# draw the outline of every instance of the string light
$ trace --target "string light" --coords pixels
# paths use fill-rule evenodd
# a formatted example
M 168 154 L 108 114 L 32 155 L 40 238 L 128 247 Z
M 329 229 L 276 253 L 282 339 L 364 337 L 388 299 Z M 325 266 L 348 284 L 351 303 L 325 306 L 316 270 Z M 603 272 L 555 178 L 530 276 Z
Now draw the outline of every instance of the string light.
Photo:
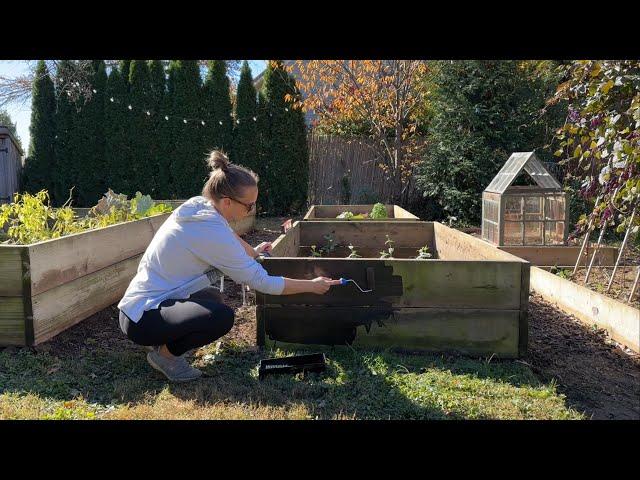
M 189 119 L 183 118 L 183 123 L 188 124 L 189 121 L 198 122 L 203 126 L 206 126 L 206 121 L 199 119 Z M 109 97 L 109 101 L 112 103 L 122 103 L 118 101 L 113 97 Z M 131 104 L 127 104 L 128 110 L 133 111 L 134 109 Z M 151 116 L 152 112 L 149 110 L 144 110 L 147 116 Z M 257 122 L 259 114 L 258 116 L 253 116 L 252 118 L 254 122 Z M 236 125 L 241 123 L 241 119 L 236 119 L 235 121 Z M 169 121 L 169 115 L 164 115 L 165 121 Z M 66 91 L 67 95 L 70 97 L 72 96 L 72 92 Z M 231 122 L 233 123 L 233 111 L 229 114 L 232 118 Z M 219 120 L 219 125 L 224 125 L 223 121 Z M 92 89 L 93 93 L 98 93 L 98 90 Z M 269 112 L 269 116 L 273 118 L 273 113 Z M 285 112 L 290 110 L 285 106 Z M 78 81 L 75 85 L 79 86 Z

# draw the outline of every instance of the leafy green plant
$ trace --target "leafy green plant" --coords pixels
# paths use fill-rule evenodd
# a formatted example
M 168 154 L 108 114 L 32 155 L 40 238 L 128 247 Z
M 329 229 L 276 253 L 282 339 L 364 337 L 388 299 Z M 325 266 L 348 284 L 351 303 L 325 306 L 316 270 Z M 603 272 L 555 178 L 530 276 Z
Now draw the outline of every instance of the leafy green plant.
M 372 219 L 384 219 L 388 218 L 388 216 L 386 210 L 385 205 L 381 203 L 376 203 L 373 207 L 369 216 Z
M 322 257 L 322 253 L 315 248 L 317 248 L 316 245 L 312 245 L 311 248 L 311 257 Z
M 326 241 L 327 242 L 325 246 L 321 247 L 320 251 L 324 255 L 330 255 L 335 249 L 336 245 L 335 240 L 331 234 L 328 234 L 323 237 Z
M 381 251 L 380 254 L 380 258 L 382 259 L 389 258 L 393 258 L 394 249 L 393 245 L 395 242 L 390 238 L 388 234 L 387 233 L 386 238 L 385 244 L 387 247 L 387 251 Z
M 344 219 L 348 220 L 354 217 L 354 215 L 353 213 L 349 211 L 346 211 L 341 213 L 335 218 L 340 219 Z
M 426 244 L 418 250 L 418 255 L 415 259 L 428 259 L 432 258 L 432 254 L 429 252 L 429 248 Z
M 361 258 L 361 255 L 357 254 L 357 251 L 356 251 L 354 246 L 353 245 L 349 245 L 348 248 L 350 249 L 350 253 L 348 257 L 346 258 Z
M 68 206 L 70 199 L 61 208 L 55 209 L 50 206 L 50 198 L 47 190 L 42 190 L 34 195 L 28 193 L 20 194 L 16 193 L 12 203 L 0 206 L 0 226 L 4 228 L 8 239 L 3 243 L 22 244 L 27 244 L 49 239 L 56 238 L 84 230 L 82 223 L 75 221 L 74 211 Z
M 368 218 L 368 214 L 364 213 L 365 214 L 353 214 L 353 212 L 348 211 L 340 213 L 336 218 L 340 219 L 353 220 L 361 220 L 366 219 Z
M 165 204 L 155 204 L 149 197 L 137 192 L 135 198 L 130 202 L 124 194 L 116 194 L 110 189 L 97 204 L 90 210 L 90 214 L 86 217 L 78 219 L 70 205 L 71 197 L 59 208 L 51 208 L 49 193 L 44 189 L 34 195 L 28 193 L 15 195 L 14 202 L 0 206 L 0 224 L 6 231 L 7 240 L 3 243 L 20 244 L 28 244 L 59 237 L 88 230 L 107 226 L 122 222 L 134 220 L 158 214 L 171 212 L 172 208 Z

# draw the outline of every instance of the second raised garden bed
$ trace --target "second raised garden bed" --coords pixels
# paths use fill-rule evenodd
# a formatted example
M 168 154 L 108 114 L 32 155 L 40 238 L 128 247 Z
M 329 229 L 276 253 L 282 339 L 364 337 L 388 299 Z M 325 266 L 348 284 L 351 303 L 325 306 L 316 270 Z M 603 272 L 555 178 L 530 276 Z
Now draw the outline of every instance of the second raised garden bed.
M 473 355 L 493 355 L 509 358 L 525 355 L 527 346 L 527 314 L 529 290 L 529 263 L 470 236 L 435 222 L 396 222 L 359 221 L 343 222 L 299 221 L 274 243 L 272 257 L 263 260 L 264 267 L 272 275 L 311 279 L 318 276 L 353 279 L 364 289 L 373 291 L 365 294 L 354 285 L 335 286 L 325 295 L 302 294 L 283 296 L 257 294 L 257 342 L 261 347 L 276 343 L 337 345 L 352 344 L 418 350 L 443 351 L 450 350 Z M 336 246 L 325 258 L 308 258 L 312 247 L 326 246 L 328 234 Z M 394 258 L 380 259 L 378 252 L 385 249 L 387 234 L 395 243 Z M 428 245 L 433 259 L 417 260 L 417 250 Z M 349 244 L 364 258 L 346 258 Z
M 355 215 L 362 214 L 369 214 L 374 207 L 373 203 L 368 205 L 312 205 L 302 220 L 323 221 L 350 221 L 346 219 L 335 218 L 343 212 L 350 212 Z M 375 221 L 419 221 L 418 217 L 397 205 L 389 205 L 384 205 L 388 218 Z M 373 221 L 368 219 L 365 221 Z

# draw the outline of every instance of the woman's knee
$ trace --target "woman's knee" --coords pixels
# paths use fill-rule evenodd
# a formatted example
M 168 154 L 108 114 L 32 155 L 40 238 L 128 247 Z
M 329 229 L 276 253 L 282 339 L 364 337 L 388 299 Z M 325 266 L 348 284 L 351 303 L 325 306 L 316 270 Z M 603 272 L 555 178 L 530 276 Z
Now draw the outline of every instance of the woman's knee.
M 220 307 L 218 312 L 216 312 L 216 319 L 220 324 L 221 328 L 224 330 L 225 334 L 231 330 L 234 324 L 235 317 L 235 313 L 233 309 L 226 305 L 222 304 Z

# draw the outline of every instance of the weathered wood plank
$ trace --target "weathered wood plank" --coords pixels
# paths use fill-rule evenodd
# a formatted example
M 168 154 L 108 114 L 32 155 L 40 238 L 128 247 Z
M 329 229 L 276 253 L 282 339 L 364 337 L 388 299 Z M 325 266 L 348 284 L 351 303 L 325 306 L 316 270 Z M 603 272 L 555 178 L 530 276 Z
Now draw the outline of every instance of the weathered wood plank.
M 392 278 L 394 271 L 381 260 L 361 259 L 335 259 L 275 258 L 271 257 L 264 260 L 262 264 L 270 275 L 278 275 L 300 279 L 311 279 L 321 276 L 336 278 L 344 277 L 353 279 L 364 289 L 373 288 L 375 292 L 367 293 L 362 293 L 352 284 L 344 286 L 333 286 L 326 295 L 304 294 L 274 296 L 257 293 L 257 303 L 262 304 L 294 304 L 359 305 L 390 305 L 389 297 L 399 297 L 402 293 L 401 281 L 400 277 Z M 376 285 L 368 285 L 366 275 L 367 268 L 373 268 Z
M 155 217 L 133 221 L 33 244 L 29 246 L 32 295 L 36 295 L 86 275 L 100 270 L 113 264 L 143 253 L 153 238 L 154 232 L 152 222 L 159 222 L 165 220 Z
M 354 285 L 334 286 L 325 295 L 303 294 L 280 296 L 257 294 L 258 303 L 273 305 L 375 305 L 388 304 L 398 307 L 492 308 L 497 309 L 519 309 L 521 304 L 521 262 L 489 262 L 393 259 L 395 260 L 301 258 L 297 259 L 269 258 L 264 260 L 263 265 L 270 275 L 279 275 L 292 278 L 311 279 L 319 276 L 352 278 L 364 289 L 374 288 L 372 293 L 362 293 Z M 375 273 L 375 286 L 367 285 L 366 268 L 373 268 Z
M 640 310 L 630 306 L 578 284 L 545 271 L 537 267 L 532 267 L 530 274 L 531 288 L 542 296 L 546 300 L 555 304 L 562 310 L 575 316 L 589 327 L 595 324 L 607 330 L 613 339 L 640 353 Z
M 335 218 L 346 210 L 355 214 L 369 214 L 374 206 L 373 204 L 367 204 L 365 205 L 312 205 L 305 215 L 303 220 L 348 222 L 353 220 L 341 219 Z M 394 221 L 398 222 L 411 221 L 418 221 L 419 218 L 397 205 L 387 204 L 385 208 L 388 218 L 386 219 L 368 220 L 358 220 L 361 221 L 374 221 L 385 222 Z
M 574 267 L 580 250 L 580 246 L 500 246 L 499 249 L 523 259 L 537 266 L 551 266 Z M 599 265 L 606 266 L 613 266 L 617 255 L 618 249 L 615 247 L 605 246 L 601 246 L 596 255 L 596 261 Z M 587 265 L 592 251 L 589 255 L 583 255 L 584 264 Z
M 24 306 L 22 297 L 12 297 L 4 296 L 0 298 L 0 346 L 15 345 L 25 345 L 25 317 Z
M 302 222 L 297 221 L 287 233 L 280 236 L 272 243 L 272 255 L 276 257 L 296 257 L 298 254 L 298 247 L 300 244 L 299 240 L 300 236 L 300 225 Z
M 410 220 L 414 221 L 417 220 L 421 220 L 416 216 L 410 212 L 401 207 L 397 205 L 393 205 L 393 215 L 396 220 Z
M 435 238 L 435 246 L 438 252 L 438 258 L 445 260 L 465 260 L 467 259 L 524 262 L 522 259 L 496 248 L 492 245 L 482 240 L 467 234 L 451 228 L 437 222 L 433 222 Z
M 0 296 L 18 296 L 22 294 L 23 290 L 23 269 L 22 252 L 28 247 L 22 246 L 0 245 Z
M 316 218 L 316 213 L 315 209 L 316 207 L 315 205 L 311 205 L 311 206 L 303 218 L 303 220 L 315 220 Z
M 140 260 L 142 255 L 135 256 L 41 293 L 33 297 L 33 306 L 34 344 L 39 344 L 93 314 L 120 300 L 131 280 L 135 275 Z
M 336 244 L 351 244 L 366 247 L 384 249 L 387 234 L 395 242 L 394 246 L 413 247 L 419 248 L 432 243 L 434 234 L 433 223 L 417 221 L 405 222 L 386 222 L 370 220 L 366 221 L 327 222 L 317 221 L 309 221 L 301 222 L 300 229 L 300 245 L 316 245 L 320 246 L 326 243 L 324 236 L 331 234 Z
M 530 288 L 530 264 L 523 264 L 521 268 L 521 287 L 520 291 L 521 295 L 520 299 L 519 328 L 519 339 L 518 348 L 519 356 L 523 357 L 527 354 L 528 348 L 528 312 Z
M 409 308 L 399 309 L 387 314 L 375 312 L 371 314 L 371 309 L 366 307 L 347 308 L 339 307 L 295 307 L 263 307 L 261 316 L 264 327 L 257 340 L 259 345 L 273 345 L 274 341 L 281 345 L 336 345 L 349 344 L 373 347 L 389 347 L 407 350 L 440 351 L 455 351 L 466 354 L 483 355 L 494 354 L 499 357 L 513 358 L 518 356 L 519 333 L 519 310 Z

